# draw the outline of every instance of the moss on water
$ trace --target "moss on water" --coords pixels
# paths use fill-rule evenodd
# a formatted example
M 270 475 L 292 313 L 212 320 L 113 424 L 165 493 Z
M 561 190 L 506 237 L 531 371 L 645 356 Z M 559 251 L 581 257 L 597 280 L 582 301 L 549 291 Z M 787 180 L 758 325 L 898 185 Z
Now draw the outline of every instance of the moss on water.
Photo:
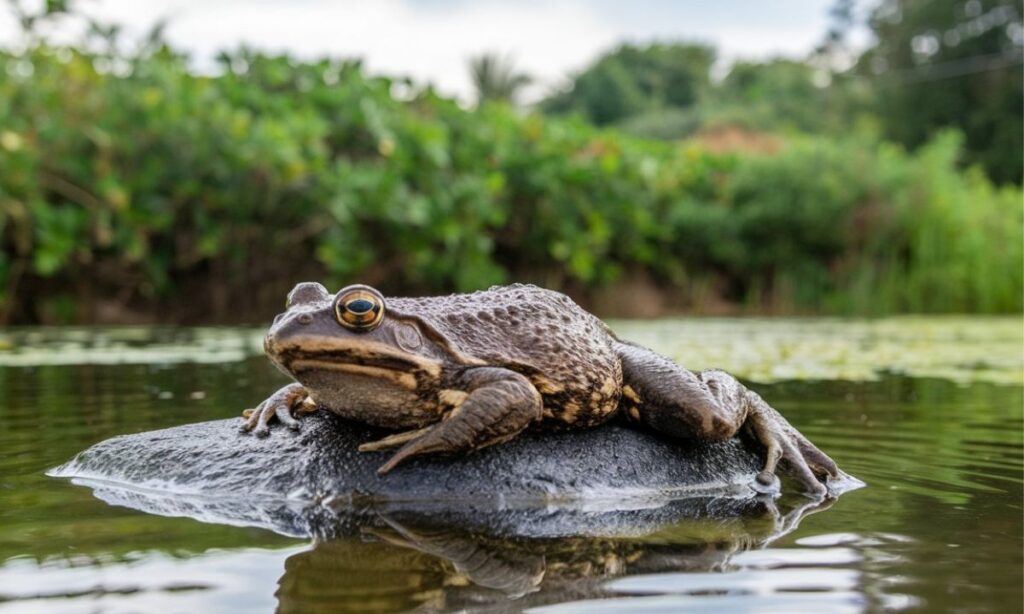
M 835 380 L 864 381 L 875 380 L 887 372 L 916 377 L 935 377 L 963 383 L 982 382 L 1024 385 L 1024 324 L 1019 317 L 991 318 L 967 317 L 896 317 L 870 320 L 826 319 L 704 319 L 612 322 L 612 327 L 622 336 L 656 349 L 691 369 L 722 368 L 748 380 L 763 382 L 791 380 Z
M 874 319 L 693 319 L 623 320 L 610 322 L 614 330 L 621 336 L 664 353 L 689 369 L 721 368 L 750 381 L 821 380 L 869 381 L 888 373 L 962 381 L 1024 385 L 1024 321 L 1019 317 L 913 317 Z M 263 330 L 248 328 L 167 328 L 123 327 L 119 328 L 43 328 L 9 329 L 0 333 L 0 366 L 25 366 L 94 364 L 229 363 L 261 354 Z

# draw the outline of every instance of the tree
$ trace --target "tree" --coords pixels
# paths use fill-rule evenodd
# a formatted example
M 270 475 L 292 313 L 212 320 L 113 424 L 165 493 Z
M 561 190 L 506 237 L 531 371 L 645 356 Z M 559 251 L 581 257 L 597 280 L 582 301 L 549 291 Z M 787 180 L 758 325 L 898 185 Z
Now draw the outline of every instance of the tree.
M 571 89 L 546 99 L 540 106 L 549 113 L 578 112 L 597 125 L 611 124 L 635 115 L 661 109 L 679 109 L 693 107 L 708 86 L 710 68 L 715 56 L 713 49 L 702 45 L 676 44 L 655 44 L 645 47 L 623 45 L 599 58 L 596 63 L 575 77 Z
M 486 53 L 470 59 L 469 66 L 471 77 L 476 93 L 478 104 L 488 101 L 504 101 L 514 103 L 521 89 L 532 82 L 531 76 L 518 72 L 510 58 L 504 58 L 494 53 Z
M 873 82 L 878 114 L 887 137 L 913 148 L 922 144 L 942 127 L 956 127 L 965 134 L 965 162 L 981 164 L 994 180 L 1021 182 L 1022 174 L 1024 85 L 1021 65 L 1024 58 L 1024 29 L 1018 0 L 972 0 L 952 2 L 924 2 L 916 0 L 884 0 L 870 15 L 869 24 L 877 39 L 876 44 L 861 56 L 856 69 L 859 74 L 869 76 Z
M 829 119 L 826 90 L 814 83 L 814 67 L 804 62 L 782 59 L 775 59 L 763 63 L 737 62 L 715 90 L 714 97 L 717 102 L 714 106 L 719 114 L 746 117 L 751 128 L 777 130 L 781 128 L 791 128 L 809 132 L 819 132 L 824 130 Z

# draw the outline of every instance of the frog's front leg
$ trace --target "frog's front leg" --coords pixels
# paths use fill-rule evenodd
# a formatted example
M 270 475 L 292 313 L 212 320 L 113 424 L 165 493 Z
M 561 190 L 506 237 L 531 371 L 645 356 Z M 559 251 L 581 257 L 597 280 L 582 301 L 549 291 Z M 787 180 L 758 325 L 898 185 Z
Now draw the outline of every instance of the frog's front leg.
M 419 455 L 442 453 L 466 453 L 510 439 L 523 430 L 532 422 L 540 418 L 542 407 L 541 395 L 525 377 L 508 369 L 491 367 L 471 367 L 456 376 L 452 383 L 455 389 L 467 393 L 463 400 L 441 421 L 422 429 L 397 434 L 383 440 L 361 446 L 362 451 L 376 450 L 404 443 L 400 449 L 377 471 L 381 474 L 385 474 L 407 459 Z
M 269 434 L 269 421 L 275 417 L 290 428 L 294 430 L 299 428 L 299 423 L 292 413 L 309 413 L 316 410 L 316 404 L 310 397 L 306 389 L 300 383 L 293 383 L 281 388 L 253 409 L 243 411 L 244 424 L 239 428 L 244 432 L 252 431 L 257 436 L 264 437 Z
M 616 348 L 623 366 L 623 405 L 632 418 L 654 429 L 674 436 L 712 441 L 723 441 L 735 436 L 743 427 L 765 447 L 766 460 L 753 486 L 756 490 L 767 491 L 777 488 L 776 466 L 781 461 L 812 495 L 826 494 L 825 482 L 840 475 L 836 464 L 802 435 L 758 395 L 744 386 L 732 376 L 720 370 L 711 370 L 694 373 L 680 367 L 670 360 L 648 349 L 628 343 L 619 343 Z

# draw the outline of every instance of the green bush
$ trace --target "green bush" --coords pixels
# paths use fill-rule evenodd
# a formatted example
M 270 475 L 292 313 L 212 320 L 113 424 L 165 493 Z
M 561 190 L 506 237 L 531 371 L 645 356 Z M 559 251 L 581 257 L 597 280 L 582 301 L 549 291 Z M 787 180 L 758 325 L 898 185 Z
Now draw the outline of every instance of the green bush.
M 166 47 L 127 58 L 39 46 L 0 58 L 0 320 L 19 322 L 96 320 L 111 304 L 166 320 L 238 320 L 262 318 L 296 280 L 319 277 L 335 286 L 361 279 L 392 293 L 468 290 L 506 281 L 530 280 L 582 294 L 641 273 L 676 296 L 694 299 L 699 288 L 714 287 L 721 297 L 751 307 L 801 312 L 874 313 L 901 311 L 1017 312 L 1021 309 L 1022 205 L 1019 188 L 995 188 L 979 173 L 956 170 L 957 136 L 942 135 L 915 156 L 883 143 L 790 137 L 775 154 L 714 154 L 691 146 L 645 140 L 590 126 L 581 120 L 524 115 L 500 103 L 472 111 L 405 82 L 365 76 L 358 64 L 334 61 L 302 62 L 243 51 L 223 56 L 219 76 L 197 75 Z

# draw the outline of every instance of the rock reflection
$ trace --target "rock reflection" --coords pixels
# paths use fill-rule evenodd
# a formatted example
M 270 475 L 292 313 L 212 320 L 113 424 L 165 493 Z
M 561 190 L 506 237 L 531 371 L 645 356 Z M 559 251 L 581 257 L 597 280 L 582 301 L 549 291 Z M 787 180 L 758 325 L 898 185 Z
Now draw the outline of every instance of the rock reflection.
M 548 514 L 534 510 L 531 518 L 515 511 L 436 513 L 407 510 L 379 510 L 366 514 L 358 526 L 350 525 L 333 538 L 316 539 L 310 549 L 290 556 L 277 593 L 281 612 L 481 610 L 499 612 L 608 595 L 607 582 L 625 576 L 671 572 L 727 571 L 733 554 L 761 548 L 796 528 L 803 517 L 830 507 L 834 500 L 800 502 L 786 507 L 770 499 L 710 499 L 677 501 L 661 509 L 596 514 L 561 510 Z

